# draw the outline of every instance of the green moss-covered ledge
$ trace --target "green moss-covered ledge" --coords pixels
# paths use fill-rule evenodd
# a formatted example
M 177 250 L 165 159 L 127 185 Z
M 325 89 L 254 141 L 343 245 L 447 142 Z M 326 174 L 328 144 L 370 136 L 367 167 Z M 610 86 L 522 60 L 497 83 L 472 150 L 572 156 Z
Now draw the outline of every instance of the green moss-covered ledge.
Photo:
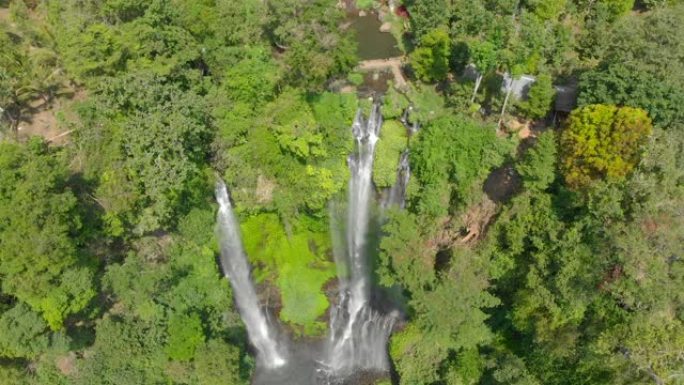
M 292 225 L 291 236 L 287 235 L 277 215 L 272 213 L 263 213 L 247 218 L 241 225 L 244 246 L 250 260 L 255 267 L 254 277 L 257 282 L 269 281 L 278 287 L 283 305 L 279 317 L 291 326 L 295 333 L 302 335 L 322 335 L 326 329 L 326 323 L 318 321 L 330 305 L 323 291 L 323 285 L 335 276 L 335 268 L 325 255 L 330 248 L 329 233 L 312 231 L 305 226 L 296 224 Z
M 407 146 L 407 135 L 405 127 L 399 122 L 395 120 L 384 121 L 380 134 L 380 140 L 377 142 L 373 173 L 373 181 L 378 188 L 384 188 L 392 186 L 396 182 L 397 170 L 401 154 Z

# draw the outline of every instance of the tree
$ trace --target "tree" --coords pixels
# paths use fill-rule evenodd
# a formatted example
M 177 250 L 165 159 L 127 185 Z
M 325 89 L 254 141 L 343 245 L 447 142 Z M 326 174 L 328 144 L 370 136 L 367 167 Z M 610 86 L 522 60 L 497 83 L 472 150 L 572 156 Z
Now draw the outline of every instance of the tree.
M 427 2 L 418 0 L 412 0 L 405 3 L 411 15 L 411 27 L 418 41 L 425 35 L 438 28 L 447 26 L 449 14 L 449 6 L 445 0 L 440 0 Z
M 383 227 L 384 236 L 381 241 L 378 267 L 377 272 L 381 284 L 389 288 L 400 283 L 408 293 L 418 292 L 433 285 L 436 280 L 434 271 L 435 256 L 428 250 L 424 248 L 422 229 L 419 225 L 416 216 L 404 211 L 390 212 L 387 222 Z
M 170 359 L 181 361 L 190 361 L 195 355 L 196 350 L 203 344 L 206 338 L 202 327 L 202 322 L 197 314 L 185 315 L 187 314 L 176 314 L 171 317 L 169 321 L 167 332 L 169 336 L 165 351 Z
M 305 1 L 295 0 L 267 1 L 268 11 L 266 30 L 274 45 L 285 50 L 284 57 L 284 62 L 287 68 L 286 78 L 290 85 L 300 86 L 310 89 L 320 89 L 323 83 L 331 77 L 346 75 L 356 63 L 357 59 L 355 51 L 356 47 L 350 31 L 341 31 L 338 27 L 343 17 L 343 13 L 328 0 L 309 0 Z
M 450 40 L 446 29 L 435 29 L 426 34 L 421 38 L 420 45 L 411 55 L 411 63 L 418 77 L 427 82 L 440 81 L 445 80 L 449 69 L 450 47 Z
M 270 58 L 270 53 L 262 50 L 254 50 L 254 52 L 250 52 L 250 57 L 243 59 L 235 65 L 230 67 L 226 72 L 223 84 L 230 99 L 251 105 L 254 108 L 262 105 L 274 98 L 276 85 L 280 79 L 280 73 L 276 65 Z
M 497 56 L 496 47 L 491 43 L 487 41 L 476 41 L 468 45 L 471 61 L 475 66 L 478 73 L 471 99 L 471 105 L 474 101 L 482 80 L 485 74 L 492 70 L 496 66 Z
M 566 183 L 573 188 L 585 187 L 595 180 L 602 179 L 613 182 L 623 180 L 634 168 L 640 159 L 641 147 L 651 133 L 653 128 L 650 119 L 645 111 L 629 107 L 617 107 L 609 105 L 590 105 L 573 111 L 569 118 L 560 140 L 561 152 L 561 169 L 564 175 Z
M 65 41 L 62 50 L 65 60 L 65 65 L 68 70 L 79 78 L 84 80 L 89 77 L 94 76 L 110 75 L 125 68 L 127 58 L 130 51 L 119 30 L 105 24 L 92 24 L 81 33 L 64 36 Z
M 526 6 L 530 8 L 536 16 L 543 20 L 552 20 L 558 18 L 559 14 L 565 9 L 567 2 L 566 0 L 532 0 L 525 2 Z
M 596 6 L 601 6 L 606 8 L 615 18 L 627 12 L 633 8 L 635 0 L 599 0 Z
M 280 95 L 278 99 L 268 107 L 268 116 L 272 119 L 269 126 L 274 133 L 282 150 L 292 155 L 301 159 L 320 157 L 326 155 L 322 143 L 323 138 L 319 131 L 311 108 L 306 102 L 305 98 L 295 89 L 290 89 Z
M 434 120 L 422 128 L 417 141 L 411 144 L 411 161 L 412 179 L 418 183 L 417 191 L 411 195 L 411 204 L 417 207 L 417 212 L 430 216 L 438 217 L 447 213 L 460 205 L 465 205 L 472 199 L 474 182 L 481 178 L 493 167 L 500 165 L 504 159 L 504 155 L 510 150 L 509 143 L 496 137 L 495 129 L 484 127 L 468 118 L 460 116 L 448 116 Z
M 16 297 L 30 305 L 32 309 L 40 312 L 53 330 L 60 329 L 66 317 L 83 309 L 95 294 L 92 284 L 93 273 L 87 260 L 78 249 L 79 236 L 77 231 L 81 229 L 81 221 L 77 209 L 77 200 L 66 185 L 67 167 L 60 155 L 49 149 L 44 141 L 34 138 L 25 146 L 6 143 L 0 144 L 0 223 L 0 270 L 3 291 Z
M 640 17 L 636 15 L 627 16 L 617 22 L 612 31 L 600 31 L 601 36 L 605 36 L 605 51 L 598 66 L 580 77 L 578 102 L 580 106 L 597 103 L 622 105 L 646 109 L 656 126 L 680 129 L 684 126 L 684 115 L 679 107 L 684 99 L 684 64 L 680 58 L 684 49 L 684 26 L 678 22 L 684 15 L 684 5 L 677 4 L 672 6 L 659 8 Z
M 23 46 L 18 42 L 10 38 L 5 26 L 0 23 L 0 45 L 4 48 L 0 54 L 0 123 L 4 120 L 9 121 L 10 128 L 14 129 L 20 118 L 22 110 L 23 104 L 35 96 L 34 91 L 30 86 L 31 80 L 31 71 L 30 60 Z
M 131 317 L 110 316 L 104 318 L 98 322 L 96 330 L 96 338 L 89 356 L 80 362 L 79 375 L 75 382 L 82 385 L 97 383 L 110 385 L 119 384 L 152 383 L 162 383 L 166 382 L 165 370 L 166 358 L 163 348 L 164 333 L 162 325 L 155 322 L 142 321 Z
M 219 340 L 209 340 L 197 349 L 194 360 L 195 374 L 198 384 L 209 385 L 239 385 L 248 383 L 241 376 L 241 362 L 240 350 L 236 347 Z
M 679 107 L 684 101 L 684 88 L 675 85 L 668 79 L 659 78 L 652 74 L 643 70 L 631 68 L 621 63 L 612 63 L 603 65 L 596 69 L 583 74 L 580 78 L 580 91 L 577 103 L 581 106 L 600 103 L 623 105 L 647 110 L 656 125 L 663 127 L 671 127 L 675 128 L 684 126 L 684 113 Z
M 0 356 L 8 358 L 23 358 L 32 359 L 48 348 L 48 342 L 47 325 L 39 314 L 35 313 L 25 303 L 20 303 L 12 308 L 4 312 L 0 316 L 0 327 L 4 331 L 0 337 Z
M 556 142 L 556 137 L 553 131 L 547 131 L 538 136 L 535 146 L 527 150 L 520 163 L 516 165 L 516 169 L 523 179 L 524 184 L 527 189 L 536 190 L 544 190 L 554 181 L 556 174 L 557 153 Z
M 553 86 L 551 77 L 547 74 L 540 74 L 530 88 L 528 95 L 528 99 L 519 103 L 519 107 L 528 118 L 535 119 L 545 118 L 551 109 L 555 94 L 555 90 Z
M 256 0 L 242 1 L 244 0 L 219 0 L 215 10 L 219 12 L 219 17 L 216 25 L 217 35 L 221 37 L 223 41 L 231 45 L 250 45 L 261 42 L 263 38 L 263 26 L 266 16 L 266 3 Z
M 196 192 L 195 188 L 202 184 L 201 168 L 205 160 L 213 130 L 213 124 L 207 103 L 201 96 L 192 91 L 185 91 L 181 85 L 149 72 L 141 72 L 111 79 L 99 85 L 100 94 L 87 109 L 82 110 L 82 126 L 75 139 L 87 159 L 86 176 L 98 181 L 97 197 L 107 212 L 107 218 L 114 234 L 132 226 L 138 234 L 172 226 L 180 214 L 186 212 Z
M 414 314 L 414 318 L 407 328 L 393 336 L 390 345 L 390 352 L 401 378 L 401 384 L 431 384 L 441 380 L 450 379 L 449 383 L 459 384 L 467 376 L 467 372 L 458 373 L 459 368 L 464 369 L 464 358 L 479 346 L 488 343 L 492 337 L 490 330 L 484 323 L 488 316 L 483 310 L 499 303 L 497 299 L 485 291 L 488 284 L 486 275 L 482 274 L 480 260 L 471 256 L 466 250 L 453 249 L 452 263 L 459 268 L 451 269 L 443 275 L 441 280 L 430 286 L 413 291 L 409 302 Z M 479 380 L 479 375 L 471 374 L 475 381 Z M 452 362 L 454 356 L 459 358 L 456 363 Z
M 397 121 L 385 121 L 380 132 L 381 139 L 377 143 L 372 177 L 376 187 L 381 188 L 391 187 L 396 182 L 397 170 L 402 152 L 406 149 L 407 145 L 406 129 L 402 124 Z

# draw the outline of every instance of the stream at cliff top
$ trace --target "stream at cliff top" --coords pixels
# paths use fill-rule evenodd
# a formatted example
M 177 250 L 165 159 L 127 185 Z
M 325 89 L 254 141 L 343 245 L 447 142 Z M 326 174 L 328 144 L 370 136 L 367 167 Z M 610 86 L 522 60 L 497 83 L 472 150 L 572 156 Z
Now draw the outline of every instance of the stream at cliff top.
M 292 342 L 259 302 L 250 272 L 249 264 L 241 243 L 239 225 L 234 216 L 227 188 L 222 181 L 217 182 L 216 196 L 220 206 L 217 216 L 217 230 L 221 248 L 220 262 L 222 270 L 231 284 L 237 308 L 248 332 L 249 341 L 256 356 L 257 365 L 253 385 L 350 385 L 371 384 L 373 380 L 389 376 L 390 365 L 387 349 L 389 336 L 400 315 L 387 301 L 374 301 L 376 290 L 371 281 L 369 250 L 377 245 L 371 244 L 369 234 L 376 230 L 369 228 L 380 220 L 373 214 L 390 206 L 402 207 L 406 184 L 409 178 L 408 153 L 403 153 L 397 172 L 397 184 L 381 194 L 381 202 L 376 202 L 376 189 L 372 182 L 372 172 L 376 144 L 379 139 L 382 120 L 379 104 L 374 104 L 368 118 L 358 111 L 351 129 L 357 147 L 348 160 L 351 175 L 348 188 L 346 219 L 336 218 L 335 210 L 331 210 L 331 229 L 335 259 L 338 269 L 338 298 L 331 302 L 329 332 L 325 338 Z

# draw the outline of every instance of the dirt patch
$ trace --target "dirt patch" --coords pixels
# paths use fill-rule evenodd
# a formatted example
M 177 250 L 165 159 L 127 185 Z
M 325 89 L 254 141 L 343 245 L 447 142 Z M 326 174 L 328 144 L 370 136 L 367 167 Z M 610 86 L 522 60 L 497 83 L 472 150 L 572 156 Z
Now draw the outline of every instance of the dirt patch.
M 45 110 L 40 110 L 20 122 L 17 127 L 17 135 L 20 140 L 26 140 L 32 136 L 40 136 L 48 140 L 57 137 L 55 144 L 63 144 L 65 137 L 58 137 L 61 133 L 59 129 L 59 123 L 56 114 L 56 110 L 53 108 L 49 108 Z
M 88 93 L 82 89 L 71 89 L 61 96 L 47 101 L 42 98 L 36 98 L 22 108 L 21 115 L 16 126 L 16 140 L 25 141 L 32 136 L 38 136 L 42 137 L 52 145 L 64 145 L 68 143 L 72 132 L 60 122 L 60 115 L 63 115 L 67 121 L 77 118 L 73 113 L 71 108 L 73 104 L 87 99 Z
M 465 229 L 465 235 L 457 241 L 462 244 L 468 244 L 477 240 L 481 239 L 484 234 L 487 227 L 496 213 L 496 206 L 495 202 L 485 197 L 480 203 L 472 207 L 462 215 L 461 220 Z
M 267 204 L 271 202 L 273 198 L 273 192 L 276 186 L 275 182 L 267 178 L 260 174 L 257 179 L 256 192 L 255 190 L 256 199 L 259 204 Z
M 81 101 L 87 98 L 86 92 L 82 91 L 77 91 L 69 98 L 60 98 L 48 103 L 41 99 L 37 99 L 30 103 L 24 112 L 17 126 L 17 139 L 23 141 L 27 140 L 32 136 L 38 136 L 42 137 L 52 145 L 64 145 L 68 143 L 71 132 L 60 123 L 59 115 L 68 113 L 68 107 L 75 102 Z
M 10 15 L 9 8 L 1 8 L 0 6 L 0 21 L 3 22 L 9 23 L 10 21 Z
M 55 360 L 55 364 L 62 374 L 69 376 L 75 374 L 76 370 L 76 355 L 72 352 L 67 355 L 59 357 Z
M 543 121 L 536 121 L 522 120 L 512 117 L 504 121 L 504 128 L 507 133 L 517 133 L 518 137 L 523 140 L 530 138 L 534 138 L 543 132 L 547 128 Z
M 533 131 L 531 127 L 532 123 L 529 121 L 521 120 L 512 117 L 504 121 L 503 127 L 506 133 L 516 133 L 520 139 L 525 139 L 529 137 L 534 136 Z
M 487 196 L 483 196 L 481 202 L 470 207 L 458 217 L 448 217 L 443 220 L 441 226 L 442 230 L 435 235 L 429 242 L 428 247 L 436 251 L 441 250 L 449 250 L 457 245 L 469 246 L 474 244 L 485 235 L 487 226 L 490 224 L 497 211 L 496 203 L 488 198 Z M 441 263 L 446 263 L 442 260 Z

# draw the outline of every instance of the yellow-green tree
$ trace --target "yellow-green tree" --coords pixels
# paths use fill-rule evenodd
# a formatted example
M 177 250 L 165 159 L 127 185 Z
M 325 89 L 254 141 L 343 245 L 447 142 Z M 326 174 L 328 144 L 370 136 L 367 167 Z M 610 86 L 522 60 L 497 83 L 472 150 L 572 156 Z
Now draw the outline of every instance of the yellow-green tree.
M 561 135 L 561 168 L 567 184 L 573 188 L 585 187 L 595 180 L 604 179 L 610 182 L 623 180 L 634 168 L 640 159 L 640 149 L 653 129 L 651 120 L 644 110 L 636 108 L 597 104 L 584 107 L 572 112 Z

